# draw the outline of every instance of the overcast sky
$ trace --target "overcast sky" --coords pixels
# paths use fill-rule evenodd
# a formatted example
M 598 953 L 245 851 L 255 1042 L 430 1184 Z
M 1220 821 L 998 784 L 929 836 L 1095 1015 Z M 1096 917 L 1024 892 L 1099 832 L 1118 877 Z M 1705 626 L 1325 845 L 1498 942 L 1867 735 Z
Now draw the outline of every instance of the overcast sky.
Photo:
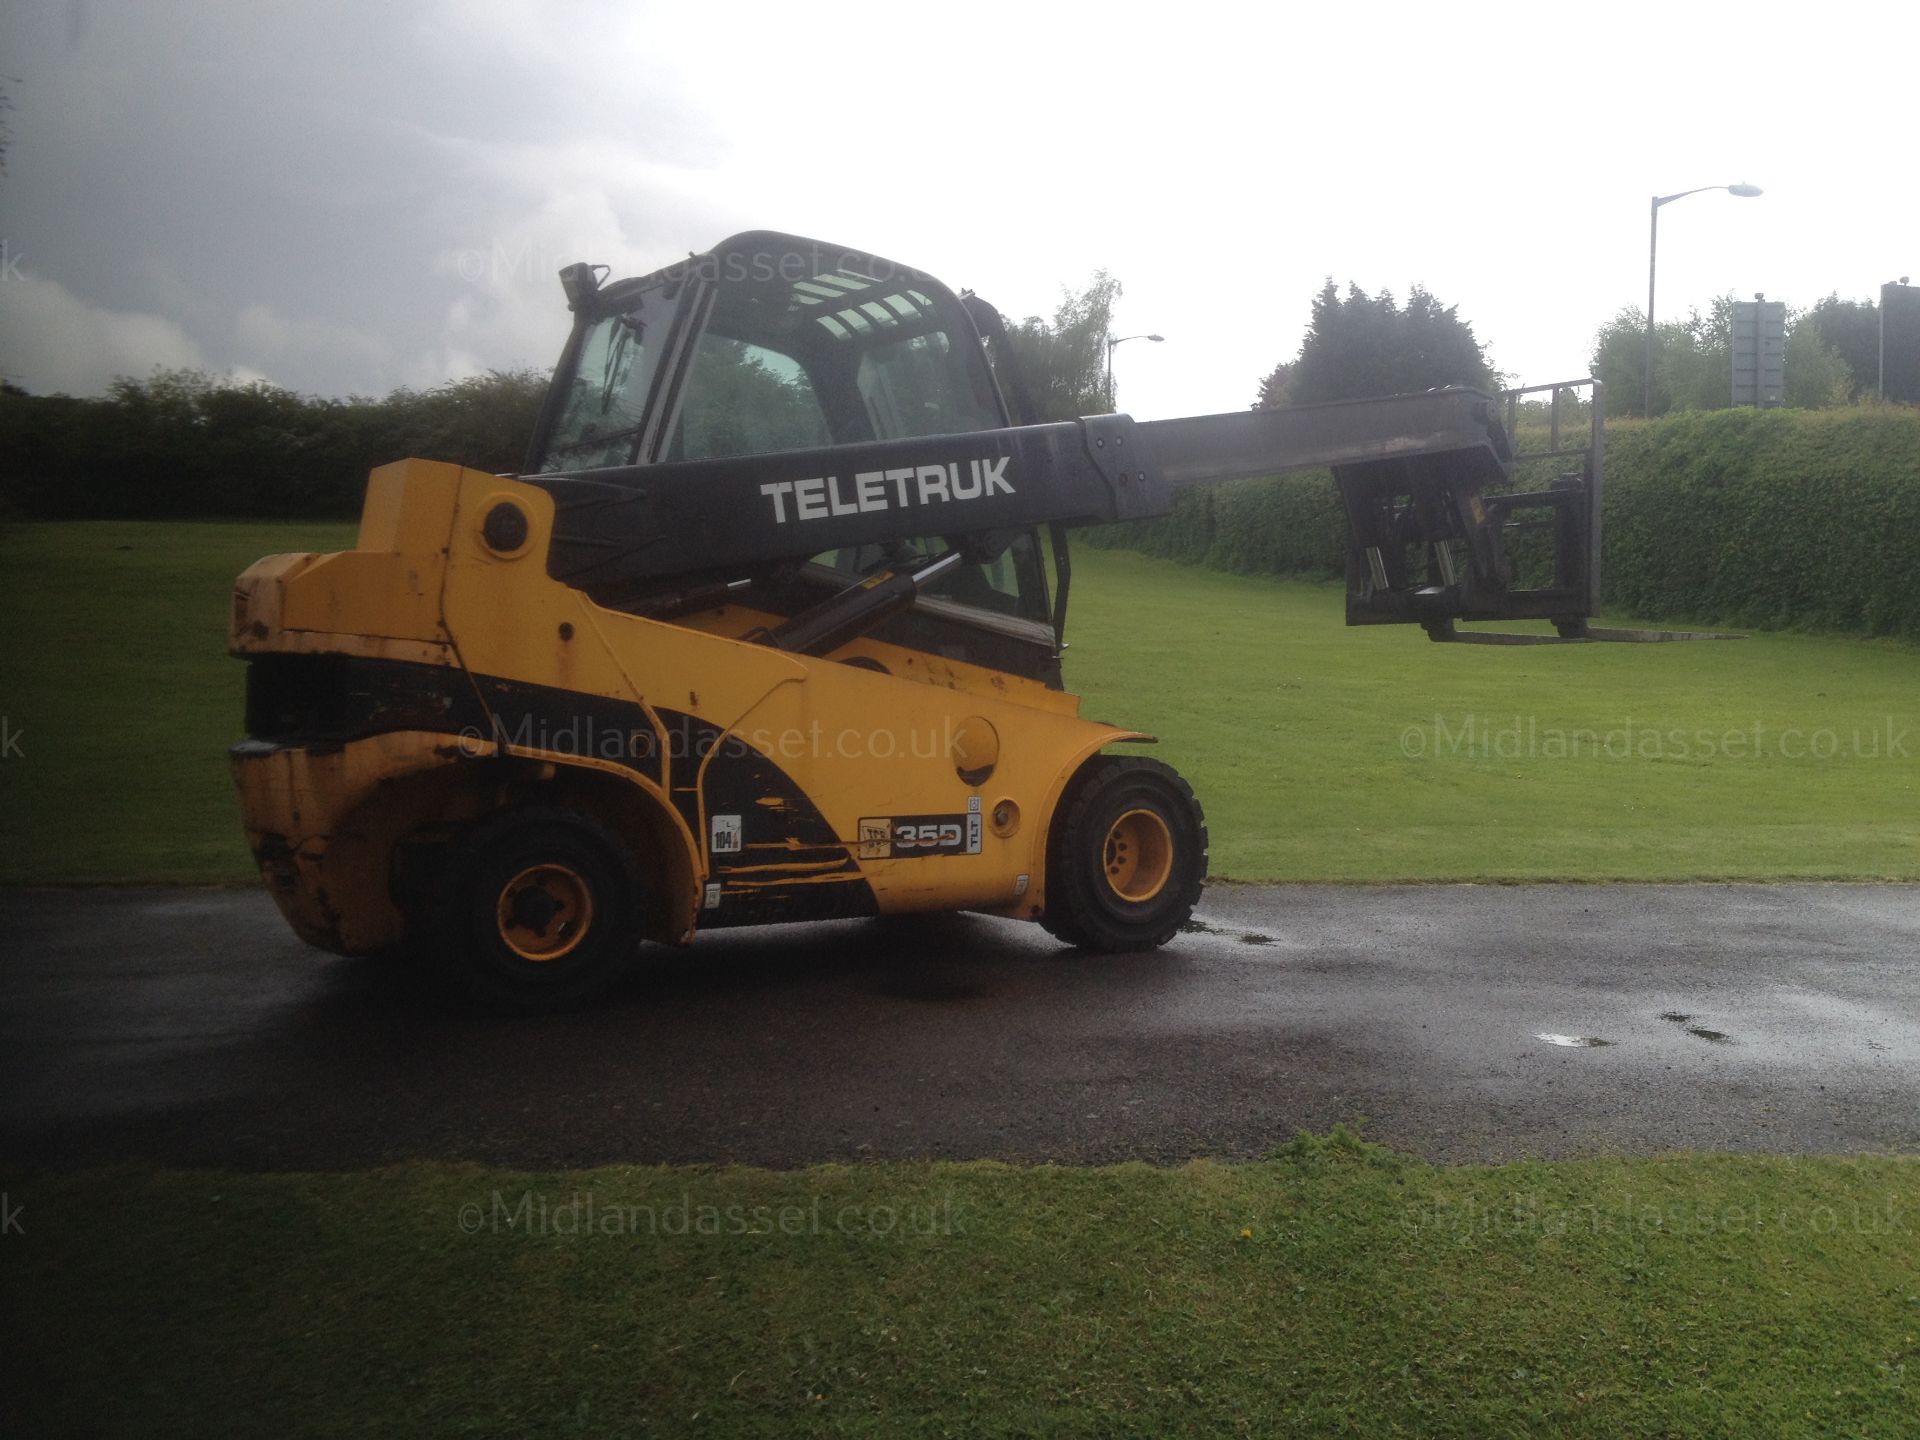
M 1461 309 L 1501 369 L 1528 382 L 1586 374 L 1594 330 L 1622 305 L 1644 304 L 1650 195 L 1745 180 L 1767 190 L 1758 200 L 1704 193 L 1662 209 L 1659 313 L 1673 316 L 1726 290 L 1808 305 L 1831 290 L 1855 297 L 1920 266 L 1911 7 L 1829 5 L 1311 5 L 991 6 L 522 3 L 518 0 L 203 0 L 9 0 L 0 10 L 0 70 L 14 103 L 0 202 L 0 374 L 36 392 L 98 393 L 113 376 L 189 364 L 323 394 L 378 393 L 499 367 L 552 364 L 567 327 L 555 270 L 576 258 L 639 274 L 744 228 L 778 228 L 879 252 L 981 292 L 1011 316 L 1050 312 L 1061 290 L 1105 267 L 1124 282 L 1119 332 L 1161 331 L 1116 353 L 1121 407 L 1144 417 L 1243 408 L 1264 373 L 1297 351 L 1312 296 L 1326 276 L 1402 295 L 1416 281 Z

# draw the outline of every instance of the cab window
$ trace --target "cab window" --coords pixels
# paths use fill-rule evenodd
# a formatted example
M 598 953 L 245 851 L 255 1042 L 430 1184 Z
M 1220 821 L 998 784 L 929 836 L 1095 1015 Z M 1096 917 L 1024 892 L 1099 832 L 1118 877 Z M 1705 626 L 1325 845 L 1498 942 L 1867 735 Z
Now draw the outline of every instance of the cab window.
M 1043 570 L 1032 534 L 1022 533 L 995 560 L 962 567 L 930 584 L 921 594 L 980 611 L 1043 624 L 1049 621 Z M 812 563 L 849 583 L 886 566 L 935 558 L 949 549 L 944 539 L 933 537 L 829 551 L 815 556 Z
M 986 360 L 965 313 L 945 292 L 922 290 L 914 275 L 870 276 L 844 263 L 835 269 L 729 266 L 715 284 L 703 331 L 681 385 L 677 419 L 659 454 L 664 461 L 707 460 L 870 441 L 977 432 L 1006 423 Z M 1019 621 L 1048 622 L 1045 571 L 1031 536 L 1023 536 L 996 561 L 957 569 L 923 593 L 936 603 Z M 609 348 L 626 343 L 603 322 L 583 346 L 579 373 L 592 400 L 606 408 L 586 429 L 600 436 L 624 423 L 637 426 L 626 397 L 646 391 L 623 370 Z M 888 564 L 944 552 L 941 538 L 903 538 L 890 544 L 817 554 L 811 566 L 822 583 L 851 583 Z M 583 463 L 563 456 L 565 468 Z
M 808 374 L 795 358 L 763 346 L 718 335 L 710 330 L 700 341 L 682 407 L 682 440 L 679 457 L 691 460 L 823 446 L 833 443 L 824 412 Z
M 854 378 L 877 435 L 890 438 L 959 433 L 998 426 L 990 398 L 980 392 L 978 377 L 953 361 L 953 344 L 947 331 L 935 330 L 863 349 Z

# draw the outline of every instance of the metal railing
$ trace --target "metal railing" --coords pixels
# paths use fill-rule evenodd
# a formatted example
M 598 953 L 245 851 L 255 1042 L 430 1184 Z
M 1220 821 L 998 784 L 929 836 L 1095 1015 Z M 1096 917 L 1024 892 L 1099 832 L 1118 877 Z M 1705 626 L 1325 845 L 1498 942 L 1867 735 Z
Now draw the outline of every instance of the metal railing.
M 1583 577 L 1588 615 L 1599 610 L 1601 581 L 1602 512 L 1604 473 L 1604 385 L 1592 376 L 1579 379 L 1516 388 L 1500 393 L 1506 408 L 1506 428 L 1514 447 L 1513 464 L 1516 472 L 1529 463 L 1576 461 L 1583 484 L 1585 517 L 1584 534 L 1585 561 Z M 1547 449 L 1524 451 L 1519 448 L 1520 407 L 1526 396 L 1549 394 L 1549 441 Z M 1579 407 L 1582 391 L 1588 392 L 1584 400 L 1588 414 L 1582 441 L 1567 439 L 1567 410 Z M 1572 472 L 1575 466 L 1560 464 L 1556 467 L 1564 474 Z

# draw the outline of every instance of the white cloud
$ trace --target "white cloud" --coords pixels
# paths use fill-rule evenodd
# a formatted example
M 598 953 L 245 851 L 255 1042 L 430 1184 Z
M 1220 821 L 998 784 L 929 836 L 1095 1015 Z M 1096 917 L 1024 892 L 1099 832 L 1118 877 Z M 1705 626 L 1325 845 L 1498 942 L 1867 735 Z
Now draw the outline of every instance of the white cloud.
M 1260 376 L 1295 350 L 1323 277 L 1403 294 L 1416 280 L 1462 310 L 1499 365 L 1528 380 L 1580 373 L 1597 326 L 1645 296 L 1648 196 L 1744 179 L 1768 189 L 1759 201 L 1702 194 L 1662 218 L 1660 311 L 1672 316 L 1730 289 L 1808 304 L 1832 288 L 1851 295 L 1919 267 L 1920 191 L 1889 182 L 1881 137 L 1910 130 L 1904 89 L 1860 84 L 1861 25 L 1841 18 L 1794 31 L 1792 124 L 1782 118 L 1718 11 L 1620 1 L 1605 17 L 1497 0 L 1472 15 L 1429 5 L 1251 7 L 1185 0 L 1177 15 L 977 0 L 968 8 L 896 6 L 874 23 L 740 0 L 724 9 L 600 0 L 207 0 L 197 7 L 109 7 L 74 41 L 56 5 L 0 7 L 0 48 L 21 76 L 5 192 L 15 241 L 99 317 L 7 327 L 5 356 L 17 374 L 99 377 L 199 355 L 323 393 L 368 392 L 556 358 L 568 323 L 553 272 L 577 258 L 640 274 L 741 229 L 775 228 L 878 251 L 980 291 L 1013 316 L 1051 311 L 1060 290 L 1105 267 L 1125 283 L 1120 326 L 1169 337 L 1115 356 L 1123 403 L 1144 417 L 1244 406 Z
M 155 368 L 205 368 L 207 361 L 199 346 L 172 319 L 152 314 L 109 310 L 87 304 L 58 283 L 23 268 L 0 283 L 0 375 L 35 393 L 101 394 L 116 377 L 146 378 Z
M 233 352 L 238 358 L 237 368 L 252 374 L 307 374 L 384 376 L 390 368 L 392 346 L 387 340 L 338 323 L 312 317 L 289 317 L 265 302 L 254 302 L 240 309 L 233 326 Z

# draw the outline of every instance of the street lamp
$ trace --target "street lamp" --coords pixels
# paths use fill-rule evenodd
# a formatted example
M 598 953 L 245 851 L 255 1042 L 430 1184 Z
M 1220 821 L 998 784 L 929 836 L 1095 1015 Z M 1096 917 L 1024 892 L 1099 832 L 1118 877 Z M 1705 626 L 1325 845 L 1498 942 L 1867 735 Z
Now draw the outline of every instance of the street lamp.
M 1877 395 L 1882 402 L 1885 398 L 1885 359 L 1886 313 L 1891 291 L 1896 283 L 1903 287 L 1909 284 L 1910 277 L 1902 275 L 1897 281 L 1884 282 L 1880 289 L 1878 313 L 1879 327 L 1879 349 Z
M 1114 338 L 1109 338 L 1106 343 L 1106 385 L 1108 405 L 1110 409 L 1115 405 L 1115 395 L 1113 383 L 1112 362 L 1113 351 L 1116 346 L 1130 340 L 1143 338 L 1156 343 L 1163 342 L 1165 337 L 1159 334 L 1138 334 Z
M 1653 196 L 1650 209 L 1649 294 L 1646 321 L 1646 338 L 1643 383 L 1643 414 L 1651 419 L 1651 395 L 1653 379 L 1655 339 L 1654 320 L 1658 214 L 1660 207 L 1687 196 L 1709 190 L 1725 190 L 1736 197 L 1751 198 L 1762 195 L 1760 187 L 1742 184 L 1707 186 L 1664 196 Z

